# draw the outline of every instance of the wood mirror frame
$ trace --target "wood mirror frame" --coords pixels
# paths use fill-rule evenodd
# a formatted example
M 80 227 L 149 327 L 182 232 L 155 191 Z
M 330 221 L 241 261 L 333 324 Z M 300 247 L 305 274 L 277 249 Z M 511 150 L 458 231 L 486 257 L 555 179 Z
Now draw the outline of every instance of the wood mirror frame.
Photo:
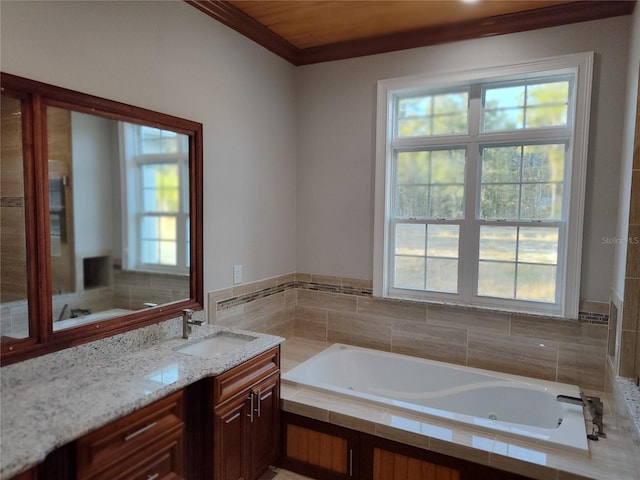
M 1 363 L 5 365 L 128 331 L 180 316 L 185 308 L 203 310 L 202 181 L 202 124 L 184 119 L 23 78 L 2 72 L 0 79 L 1 92 L 20 99 L 22 106 L 22 140 L 24 175 L 25 246 L 27 254 L 26 274 L 29 333 L 28 338 L 1 342 Z M 52 106 L 103 117 L 172 131 L 189 136 L 189 233 L 190 237 L 189 298 L 173 301 L 110 319 L 53 332 L 52 284 L 50 253 L 49 186 L 46 152 L 46 106 Z

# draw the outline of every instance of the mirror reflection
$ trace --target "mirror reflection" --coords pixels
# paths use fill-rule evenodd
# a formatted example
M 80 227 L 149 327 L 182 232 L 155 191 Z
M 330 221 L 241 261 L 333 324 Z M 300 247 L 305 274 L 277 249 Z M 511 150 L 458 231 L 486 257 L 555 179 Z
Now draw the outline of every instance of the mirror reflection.
M 175 132 L 49 106 L 46 113 L 47 133 L 48 185 L 53 326 L 54 331 L 125 315 L 143 309 L 190 297 L 189 218 L 189 136 Z M 3 337 L 24 338 L 29 334 L 26 307 L 12 300 L 12 315 L 23 307 L 23 315 L 16 315 L 9 328 L 2 322 Z M 2 289 L 3 309 L 6 296 L 4 283 Z M 2 241 L 2 259 L 8 256 Z
M 0 156 L 1 160 L 0 191 L 0 247 L 2 251 L 0 257 L 0 331 L 3 337 L 20 331 L 21 338 L 29 336 L 28 325 L 26 244 L 24 175 L 22 141 L 22 108 L 20 99 L 3 93 L 1 97 L 0 112 Z

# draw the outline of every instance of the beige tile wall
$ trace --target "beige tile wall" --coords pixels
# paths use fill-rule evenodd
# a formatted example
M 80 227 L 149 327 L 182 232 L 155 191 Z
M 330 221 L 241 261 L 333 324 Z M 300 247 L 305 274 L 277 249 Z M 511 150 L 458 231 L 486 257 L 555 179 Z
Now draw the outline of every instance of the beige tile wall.
M 209 322 L 218 325 L 261 332 L 288 337 L 295 335 L 295 308 L 297 292 L 293 287 L 294 281 L 294 273 L 274 278 L 208 293 L 208 306 Z
M 371 282 L 305 274 L 293 274 L 257 283 L 209 293 L 209 318 L 211 323 L 327 342 L 339 342 L 492 370 L 575 384 L 587 389 L 604 390 L 608 326 L 604 321 L 564 320 L 433 305 L 416 302 L 371 298 Z M 608 313 L 608 304 L 583 302 L 580 309 L 597 315 Z
M 136 310 L 143 308 L 145 303 L 152 303 L 161 304 L 186 298 L 190 296 L 188 278 L 184 276 L 123 270 L 119 268 L 114 268 L 113 277 L 113 304 L 110 308 L 120 308 Z
M 625 377 L 640 377 L 640 96 L 639 94 L 636 113 L 636 126 L 632 170 L 632 179 L 630 197 L 630 208 L 624 290 L 624 297 L 622 307 L 622 320 L 620 336 L 619 367 L 619 375 Z

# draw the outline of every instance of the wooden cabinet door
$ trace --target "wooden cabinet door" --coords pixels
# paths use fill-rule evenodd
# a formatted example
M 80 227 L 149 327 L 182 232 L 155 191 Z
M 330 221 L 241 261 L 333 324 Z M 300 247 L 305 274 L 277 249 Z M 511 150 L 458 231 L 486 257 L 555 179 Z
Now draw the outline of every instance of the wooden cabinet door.
M 309 477 L 320 480 L 350 480 L 359 478 L 359 433 L 354 431 L 290 413 L 285 413 L 283 426 L 282 451 L 280 466 Z
M 454 468 L 404 455 L 394 452 L 379 448 L 374 448 L 373 453 L 373 480 L 460 480 L 461 474 L 459 470 Z
M 249 480 L 250 470 L 250 450 L 246 444 L 251 414 L 250 396 L 248 391 L 246 394 L 240 395 L 214 410 L 214 443 L 213 447 L 214 457 L 214 480 Z
M 278 457 L 279 449 L 280 413 L 280 378 L 279 373 L 271 376 L 252 389 L 254 397 L 254 410 L 253 421 L 250 425 L 251 465 L 251 478 L 256 479 L 267 470 L 268 466 L 275 463 Z
M 13 479 L 10 480 L 36 480 L 37 478 L 37 470 L 34 466 L 34 468 L 19 474 L 11 478 Z

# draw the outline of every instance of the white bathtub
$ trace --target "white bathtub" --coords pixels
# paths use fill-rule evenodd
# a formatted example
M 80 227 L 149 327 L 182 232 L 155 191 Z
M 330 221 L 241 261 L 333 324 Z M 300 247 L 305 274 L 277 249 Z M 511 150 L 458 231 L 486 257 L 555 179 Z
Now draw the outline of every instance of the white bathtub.
M 558 402 L 557 395 L 581 396 L 576 386 L 493 372 L 391 353 L 339 344 L 335 344 L 282 375 L 283 381 L 342 394 L 442 419 L 461 423 L 515 437 L 531 442 L 560 447 L 588 454 L 585 423 L 582 406 Z

